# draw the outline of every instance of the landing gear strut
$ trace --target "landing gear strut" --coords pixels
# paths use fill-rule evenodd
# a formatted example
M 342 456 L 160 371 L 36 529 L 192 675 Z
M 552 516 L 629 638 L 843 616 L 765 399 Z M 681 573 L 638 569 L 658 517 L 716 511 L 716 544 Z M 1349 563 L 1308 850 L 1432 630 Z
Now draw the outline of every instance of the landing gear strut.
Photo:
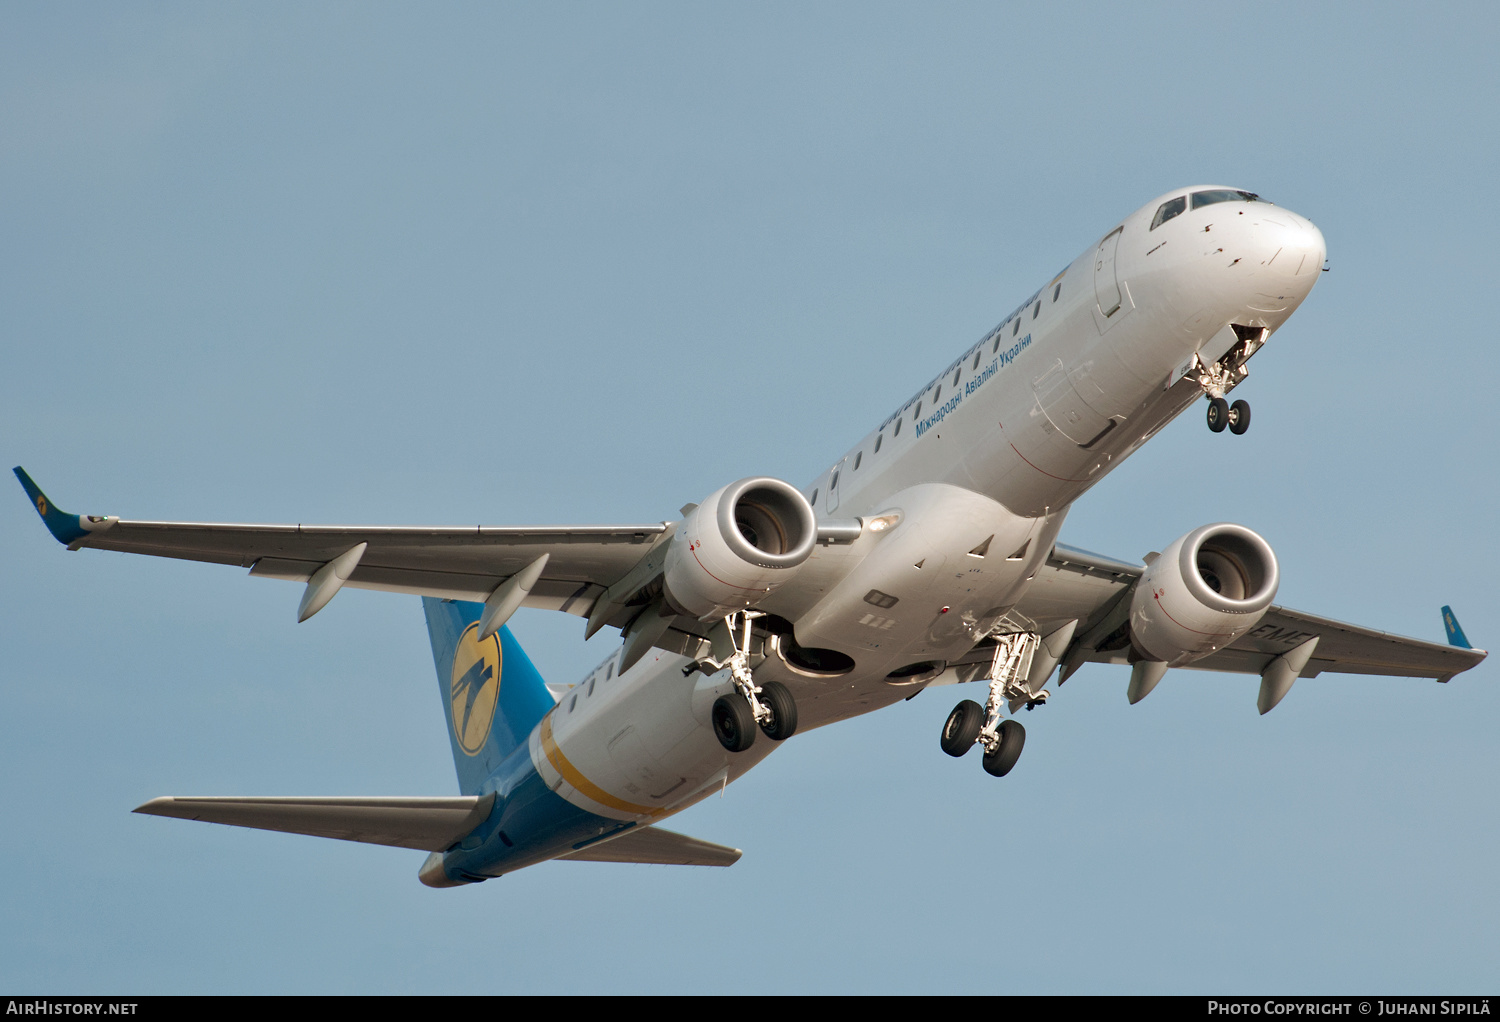
M 1016 633 L 999 637 L 990 671 L 990 691 L 985 707 L 971 700 L 964 700 L 954 709 L 945 722 L 940 743 L 944 753 L 960 758 L 977 743 L 984 749 L 983 764 L 985 771 L 996 777 L 1007 775 L 1020 757 L 1025 741 L 1025 728 L 1015 719 L 1000 720 L 1001 708 L 1008 702 L 1016 709 L 1022 701 L 1030 709 L 1047 701 L 1047 690 L 1032 691 L 1026 681 L 1039 637 L 1031 633 Z
M 729 752 L 741 752 L 750 748 L 754 742 L 756 725 L 772 741 L 782 741 L 794 734 L 797 727 L 797 708 L 790 691 L 779 682 L 756 683 L 749 665 L 753 619 L 762 615 L 758 612 L 748 610 L 725 619 L 732 647 L 731 655 L 721 662 L 705 657 L 689 667 L 687 674 L 706 665 L 716 671 L 729 669 L 736 692 L 719 697 L 712 707 L 713 731 L 720 742 Z

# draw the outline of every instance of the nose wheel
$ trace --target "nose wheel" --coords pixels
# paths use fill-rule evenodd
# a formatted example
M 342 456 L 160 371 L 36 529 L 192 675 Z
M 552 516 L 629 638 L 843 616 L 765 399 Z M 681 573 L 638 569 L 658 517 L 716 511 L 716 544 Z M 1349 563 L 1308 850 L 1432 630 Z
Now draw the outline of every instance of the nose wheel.
M 1249 428 L 1251 412 L 1247 401 L 1237 400 L 1231 404 L 1224 397 L 1211 397 L 1206 415 L 1208 428 L 1215 433 L 1222 432 L 1226 427 L 1236 435 L 1243 435 Z

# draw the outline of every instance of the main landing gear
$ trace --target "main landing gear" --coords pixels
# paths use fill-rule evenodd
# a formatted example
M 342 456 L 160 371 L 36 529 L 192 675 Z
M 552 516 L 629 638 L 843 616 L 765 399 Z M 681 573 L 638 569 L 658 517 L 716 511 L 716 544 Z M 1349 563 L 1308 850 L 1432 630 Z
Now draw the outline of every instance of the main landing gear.
M 976 744 L 983 747 L 983 769 L 993 776 L 1002 777 L 1008 774 L 1019 759 L 1025 745 L 1025 728 L 1015 719 L 1000 720 L 1001 708 L 1008 700 L 1015 707 L 1024 701 L 1028 710 L 1047 701 L 1048 692 L 1044 690 L 1032 692 L 1025 682 L 1038 641 L 1037 636 L 1029 633 L 1000 636 L 990 674 L 990 691 L 985 707 L 972 700 L 964 700 L 957 705 L 944 724 L 940 744 L 944 752 L 955 757 L 962 757 Z
M 757 725 L 772 741 L 782 741 L 794 734 L 797 727 L 797 711 L 794 699 L 785 685 L 772 681 L 758 686 L 749 667 L 752 619 L 761 615 L 753 610 L 739 614 L 741 628 L 737 634 L 735 614 L 726 619 L 734 651 L 722 662 L 709 659 L 698 661 L 717 670 L 729 668 L 736 691 L 720 697 L 713 704 L 711 715 L 713 730 L 720 743 L 730 752 L 744 752 L 753 745 Z

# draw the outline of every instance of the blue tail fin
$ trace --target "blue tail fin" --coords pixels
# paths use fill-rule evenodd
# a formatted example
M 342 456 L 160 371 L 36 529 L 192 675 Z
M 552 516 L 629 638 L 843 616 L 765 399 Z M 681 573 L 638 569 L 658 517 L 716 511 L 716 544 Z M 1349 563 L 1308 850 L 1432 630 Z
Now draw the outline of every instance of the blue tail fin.
M 1468 649 L 1472 648 L 1450 607 L 1445 605 L 1441 610 L 1449 644 L 1453 646 Z
M 507 755 L 526 742 L 528 735 L 555 703 L 533 664 L 507 627 L 482 642 L 476 639 L 482 604 L 422 597 L 461 793 L 475 795 Z

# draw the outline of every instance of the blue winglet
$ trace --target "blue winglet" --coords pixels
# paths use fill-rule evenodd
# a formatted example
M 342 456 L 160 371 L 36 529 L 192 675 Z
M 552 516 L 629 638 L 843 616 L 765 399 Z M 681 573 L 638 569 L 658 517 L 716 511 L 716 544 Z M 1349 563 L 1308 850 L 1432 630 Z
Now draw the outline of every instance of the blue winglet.
M 1443 620 L 1449 644 L 1453 646 L 1468 649 L 1472 648 L 1450 607 L 1445 605 L 1442 609 Z
M 69 544 L 88 535 L 88 531 L 82 528 L 80 516 L 66 513 L 56 508 L 29 476 L 20 466 L 16 466 L 13 470 L 44 523 L 52 534 L 60 543 Z

